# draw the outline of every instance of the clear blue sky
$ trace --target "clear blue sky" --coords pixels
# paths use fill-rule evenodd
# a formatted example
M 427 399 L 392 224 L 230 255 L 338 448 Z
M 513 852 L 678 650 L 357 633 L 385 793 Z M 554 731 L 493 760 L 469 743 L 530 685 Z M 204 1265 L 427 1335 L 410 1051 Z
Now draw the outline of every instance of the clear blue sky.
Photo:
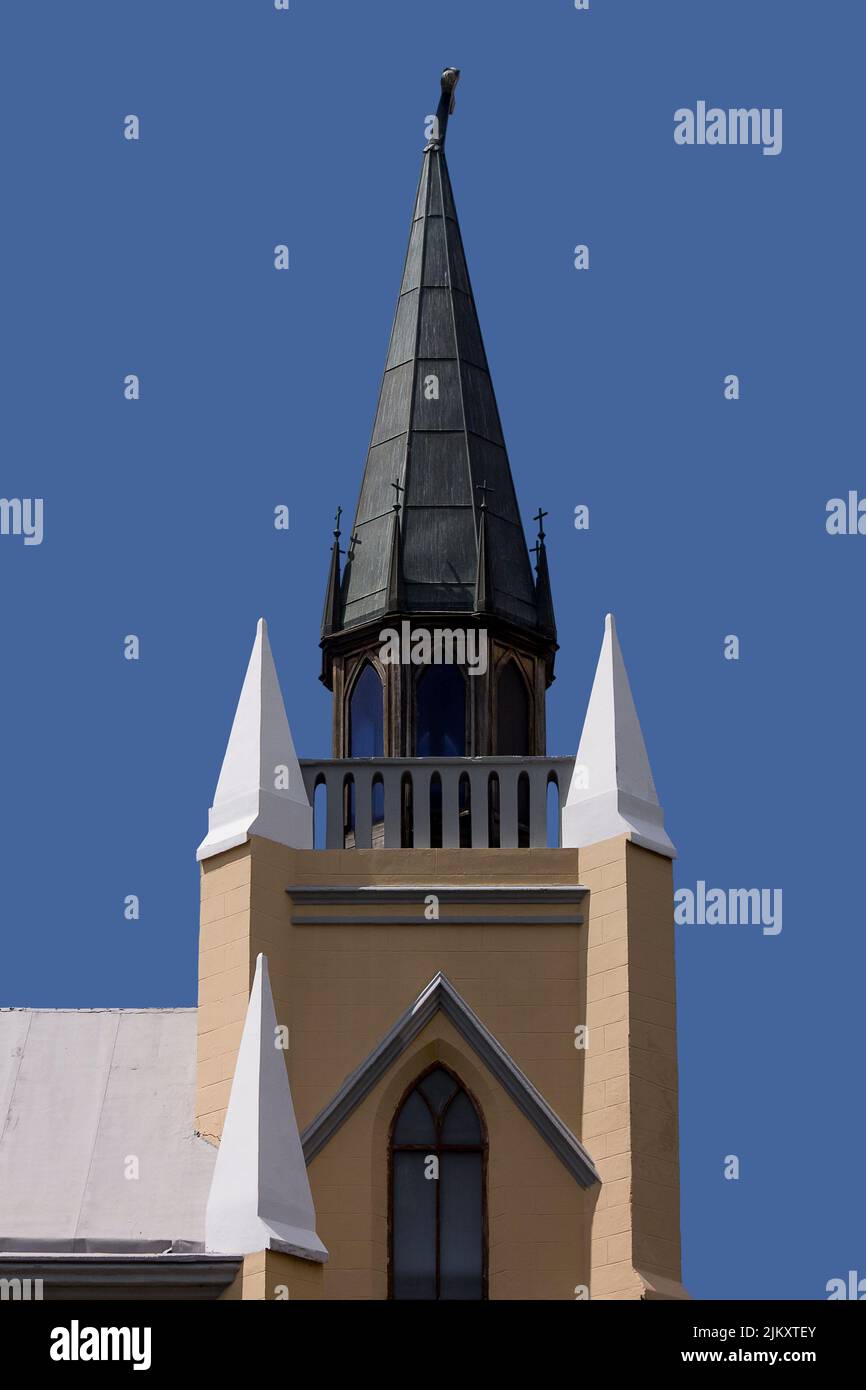
M 549 702 L 550 751 L 575 752 L 607 610 L 614 610 L 683 885 L 783 888 L 784 928 L 775 938 L 749 927 L 678 928 L 685 1282 L 697 1297 L 822 1297 L 827 1279 L 866 1268 L 862 1191 L 864 537 L 830 538 L 824 524 L 826 500 L 866 486 L 861 437 L 863 277 L 862 214 L 864 15 L 847 0 L 650 0 L 528 3 L 293 0 L 286 15 L 266 0 L 184 5 L 174 0 L 53 0 L 3 13 L 3 495 L 46 499 L 43 545 L 0 536 L 3 740 L 0 997 L 4 1003 L 71 1006 L 192 1004 L 195 998 L 198 872 L 194 861 L 256 625 L 265 613 L 299 753 L 328 755 L 330 710 L 317 645 L 333 510 L 356 499 L 399 279 L 424 134 L 444 64 L 463 68 L 448 158 L 523 518 L 544 503 L 562 652 Z M 673 111 L 697 103 L 784 108 L 784 150 L 676 147 Z M 591 272 L 572 269 L 575 243 L 590 244 Z M 273 271 L 275 243 L 290 244 L 291 271 Z M 126 373 L 141 375 L 141 401 L 122 400 Z M 739 373 L 742 399 L 724 402 L 722 379 Z M 140 894 L 141 922 L 124 921 L 123 898 Z M 123 660 L 125 634 L 140 635 L 141 661 Z M 126 114 L 140 115 L 140 142 L 121 138 Z M 725 634 L 740 636 L 740 662 L 722 659 Z M 276 504 L 292 509 L 288 534 L 271 527 Z M 740 1156 L 740 1181 L 722 1179 L 724 1155 Z M 572 527 L 576 504 L 591 506 L 589 532 Z

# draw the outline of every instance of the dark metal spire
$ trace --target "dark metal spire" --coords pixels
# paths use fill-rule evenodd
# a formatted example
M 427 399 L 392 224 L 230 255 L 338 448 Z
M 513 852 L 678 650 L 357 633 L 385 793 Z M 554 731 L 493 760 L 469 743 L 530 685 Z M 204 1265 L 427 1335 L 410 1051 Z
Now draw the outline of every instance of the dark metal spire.
M 338 507 L 336 511 L 328 579 L 321 631 L 323 637 L 339 629 L 342 615 L 340 558 L 341 552 L 339 542 L 341 534 L 340 525 L 342 507 Z
M 395 499 L 392 505 L 393 516 L 386 612 L 391 613 L 398 613 L 404 610 L 405 600 L 401 549 L 400 516 L 402 506 L 401 495 L 405 490 L 396 477 L 390 485 L 394 489 Z
M 483 582 L 488 613 L 537 636 L 539 632 L 536 591 L 464 253 L 444 147 L 459 71 L 450 67 L 442 74 L 440 102 L 422 163 L 402 281 L 343 581 L 340 632 L 376 620 L 398 601 L 407 614 L 475 612 L 480 552 L 484 547 Z M 392 489 L 396 478 L 400 508 L 396 512 Z
M 543 527 L 543 520 L 549 514 L 540 507 L 534 519 L 538 525 L 537 543 L 533 548 L 536 558 L 536 595 L 538 630 L 556 640 L 556 625 L 545 543 L 545 533 Z

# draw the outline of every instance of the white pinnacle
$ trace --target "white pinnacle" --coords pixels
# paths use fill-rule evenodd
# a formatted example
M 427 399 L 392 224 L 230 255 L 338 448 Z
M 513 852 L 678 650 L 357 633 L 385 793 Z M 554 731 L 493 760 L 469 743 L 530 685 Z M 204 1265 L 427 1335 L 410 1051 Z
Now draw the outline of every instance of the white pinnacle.
M 323 1263 L 329 1254 L 316 1234 L 316 1220 L 307 1170 L 299 1136 L 284 1057 L 280 1045 L 266 958 L 259 954 L 232 1084 L 230 1098 L 206 1207 L 205 1242 L 208 1252 L 242 1255 L 268 1249 Z
M 256 635 L 209 816 L 209 832 L 196 853 L 200 861 L 244 842 L 252 834 L 295 848 L 313 848 L 313 815 L 297 758 L 267 634 L 267 625 L 263 618 L 258 623 Z
M 562 847 L 582 847 L 626 833 L 636 843 L 673 859 L 677 853 L 664 828 L 664 818 L 653 780 L 650 765 L 612 614 L 606 615 L 605 632 L 568 795 L 562 813 Z

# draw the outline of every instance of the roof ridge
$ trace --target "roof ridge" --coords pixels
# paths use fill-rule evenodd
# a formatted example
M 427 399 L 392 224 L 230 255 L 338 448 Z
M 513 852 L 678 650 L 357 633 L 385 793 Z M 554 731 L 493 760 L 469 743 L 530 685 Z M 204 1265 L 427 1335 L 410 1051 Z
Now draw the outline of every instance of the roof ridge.
M 197 1013 L 198 1005 L 174 1006 L 55 1006 L 19 1005 L 0 1005 L 0 1014 L 9 1013 L 50 1013 L 54 1014 L 65 1013 L 78 1015 L 88 1013 L 98 1014 L 167 1013 L 177 1014 L 184 1013 Z

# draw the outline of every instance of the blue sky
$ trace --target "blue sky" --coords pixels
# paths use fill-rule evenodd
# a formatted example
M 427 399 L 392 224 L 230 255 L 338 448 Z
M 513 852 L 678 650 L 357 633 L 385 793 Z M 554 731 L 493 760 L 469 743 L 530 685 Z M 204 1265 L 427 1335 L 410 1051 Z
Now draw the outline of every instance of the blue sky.
M 46 499 L 43 545 L 0 536 L 3 742 L 0 997 L 16 1005 L 169 1005 L 195 1002 L 198 875 L 195 858 L 256 624 L 265 614 L 299 753 L 328 755 L 330 710 L 317 647 L 333 510 L 356 499 L 403 258 L 424 133 L 444 64 L 463 69 L 447 149 L 463 235 L 524 520 L 543 503 L 561 646 L 548 708 L 550 752 L 575 752 L 607 611 L 614 612 L 677 860 L 676 883 L 783 889 L 784 929 L 682 926 L 677 929 L 685 1282 L 697 1297 L 822 1298 L 827 1279 L 866 1268 L 862 1192 L 862 998 L 863 572 L 866 537 L 828 537 L 826 501 L 866 487 L 861 438 L 863 17 L 852 4 L 783 0 L 592 0 L 588 14 L 557 3 L 330 3 L 177 5 L 169 0 L 51 1 L 3 15 L 4 228 L 3 495 Z M 674 110 L 697 103 L 784 108 L 783 152 L 674 145 Z M 273 271 L 273 245 L 290 245 L 291 271 Z M 141 375 L 141 401 L 122 399 L 126 373 Z M 591 271 L 572 269 L 575 243 L 590 245 Z M 121 138 L 127 113 L 141 117 L 140 142 Z M 126 894 L 141 896 L 141 921 L 123 920 Z M 123 660 L 125 634 L 140 636 L 141 661 Z M 723 1180 L 724 1155 L 740 1156 L 741 1180 Z M 725 402 L 721 382 L 735 371 L 742 398 Z M 722 659 L 727 633 L 740 636 L 740 661 Z M 271 526 L 277 503 L 292 511 L 287 534 Z M 573 529 L 576 504 L 590 505 L 590 531 Z

